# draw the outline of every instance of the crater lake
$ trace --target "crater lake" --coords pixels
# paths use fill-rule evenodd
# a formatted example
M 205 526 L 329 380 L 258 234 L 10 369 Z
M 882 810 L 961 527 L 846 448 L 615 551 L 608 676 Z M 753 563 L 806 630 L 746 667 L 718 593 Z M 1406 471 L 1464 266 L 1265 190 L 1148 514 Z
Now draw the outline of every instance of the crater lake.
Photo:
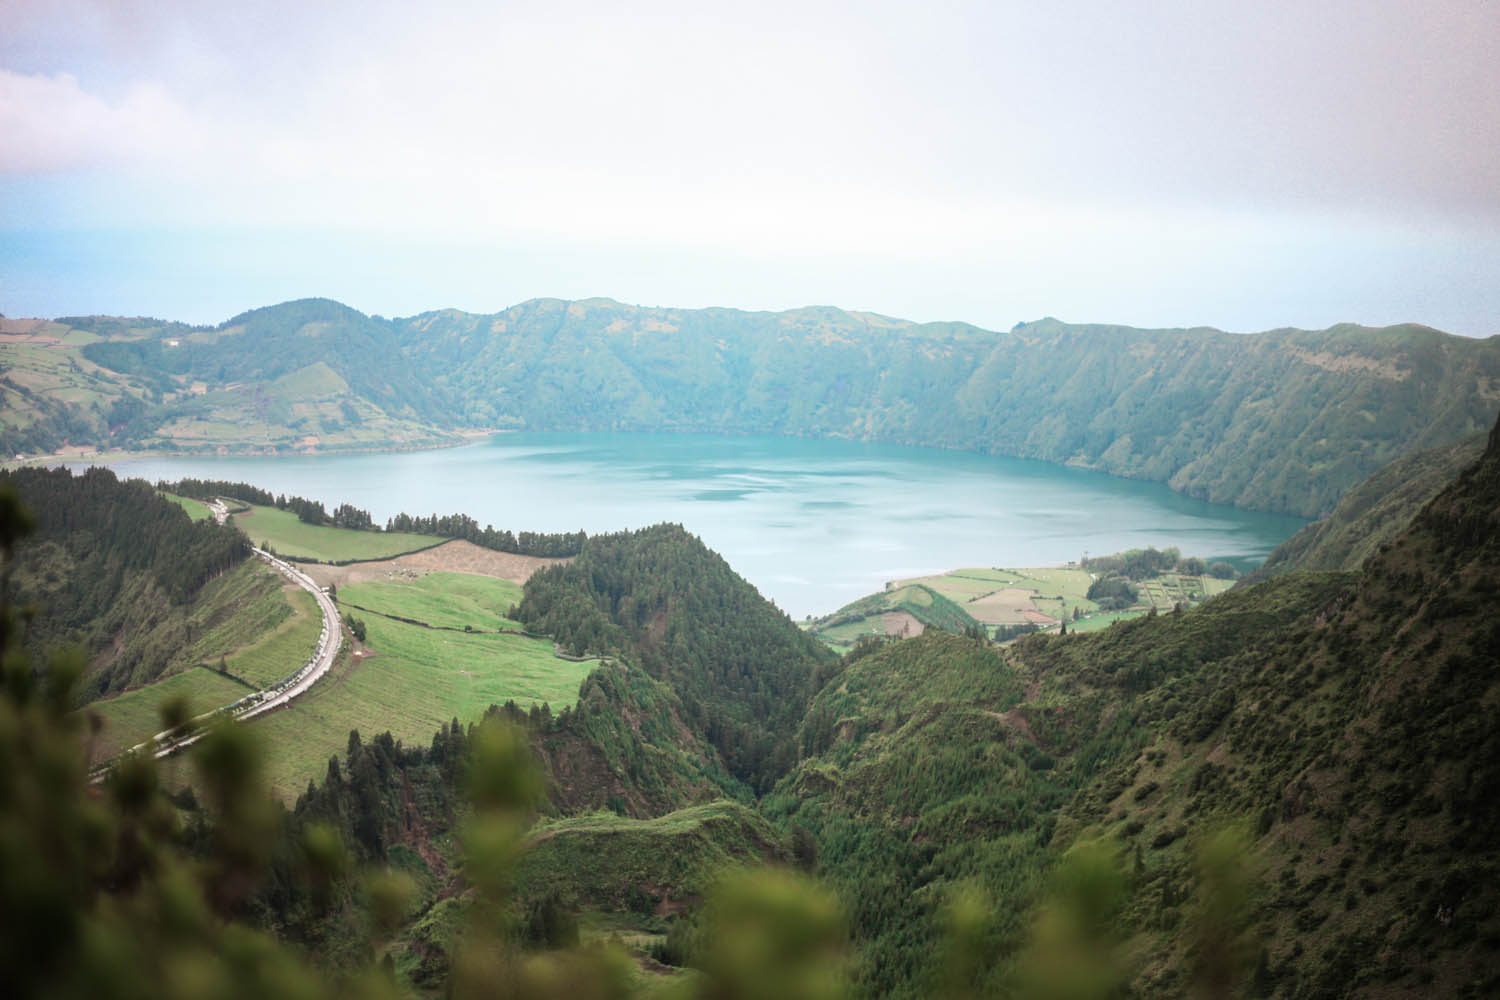
M 1249 511 L 1185 497 L 1159 485 L 1039 462 L 963 452 L 839 440 L 670 434 L 545 433 L 513 432 L 454 448 L 411 452 L 243 457 L 145 457 L 105 462 L 120 475 L 157 481 L 194 477 L 248 482 L 272 492 L 320 500 L 329 509 L 344 501 L 369 510 L 378 524 L 402 510 L 416 515 L 466 513 L 481 523 L 512 530 L 609 532 L 674 521 L 698 535 L 765 595 L 794 617 L 825 614 L 896 579 L 965 567 L 1053 565 L 1134 547 L 1179 547 L 1185 555 L 1228 560 L 1247 570 L 1307 522 L 1299 518 Z

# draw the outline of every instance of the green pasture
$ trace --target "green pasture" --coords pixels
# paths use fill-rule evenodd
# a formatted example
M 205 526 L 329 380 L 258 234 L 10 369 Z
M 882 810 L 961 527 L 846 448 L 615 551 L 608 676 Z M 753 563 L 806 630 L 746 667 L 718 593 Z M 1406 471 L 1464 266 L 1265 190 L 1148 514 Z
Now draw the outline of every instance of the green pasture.
M 306 524 L 294 513 L 264 506 L 252 506 L 248 512 L 235 515 L 234 521 L 255 545 L 269 544 L 278 554 L 327 562 L 368 561 L 390 558 L 401 554 L 431 547 L 448 540 L 437 536 L 350 530 L 330 526 Z
M 193 521 L 206 520 L 212 516 L 207 505 L 198 500 L 163 492 L 161 495 L 183 507 Z
M 416 620 L 435 626 L 461 629 L 468 626 L 477 631 L 516 630 L 522 626 L 506 617 L 510 608 L 522 601 L 523 587 L 509 581 L 465 573 L 439 572 L 424 575 L 414 580 L 377 581 L 350 585 L 339 591 L 340 605 L 354 605 L 371 612 Z M 359 617 L 360 612 L 351 608 L 352 613 Z
M 366 617 L 368 655 L 351 665 L 346 652 L 329 676 L 287 709 L 276 711 L 253 724 L 267 747 L 268 771 L 278 794 L 289 801 L 304 790 L 310 779 L 322 780 L 329 756 L 345 751 L 350 730 L 357 729 L 366 739 L 387 730 L 404 743 L 426 745 L 440 726 L 455 717 L 462 722 L 477 721 L 488 706 L 512 700 L 524 707 L 547 702 L 555 712 L 576 702 L 580 682 L 597 665 L 596 661 L 573 662 L 553 656 L 551 641 L 507 634 L 474 634 L 425 628 L 372 615 Z
M 228 672 L 244 679 L 259 689 L 273 685 L 298 670 L 314 651 L 323 624 L 315 597 L 300 588 L 294 591 L 286 590 L 283 599 L 291 605 L 292 612 L 271 631 L 264 634 L 254 643 L 227 656 L 225 665 Z
M 93 702 L 87 710 L 98 715 L 105 721 L 92 755 L 95 760 L 106 758 L 138 744 L 162 730 L 160 707 L 169 698 L 185 697 L 194 715 L 230 704 L 251 693 L 252 689 L 205 667 L 196 667 L 186 671 L 109 699 Z
M 1100 612 L 1076 621 L 1068 621 L 1067 626 L 1069 632 L 1084 633 L 1103 630 L 1117 621 L 1139 617 L 1143 612 L 1138 609 L 1124 611 Z

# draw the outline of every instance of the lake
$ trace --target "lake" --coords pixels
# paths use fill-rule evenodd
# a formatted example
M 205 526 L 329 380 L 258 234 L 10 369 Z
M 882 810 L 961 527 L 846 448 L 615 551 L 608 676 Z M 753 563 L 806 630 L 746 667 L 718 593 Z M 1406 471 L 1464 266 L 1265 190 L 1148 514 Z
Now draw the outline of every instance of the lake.
M 794 618 L 827 613 L 896 579 L 962 567 L 1052 565 L 1129 548 L 1178 546 L 1184 553 L 1252 567 L 1306 522 L 1297 518 L 1246 511 L 1182 497 L 1165 487 L 1041 463 L 961 452 L 833 440 L 657 434 L 506 433 L 458 448 L 401 453 L 235 458 L 140 458 L 110 463 L 119 475 L 173 480 L 188 476 L 248 482 L 275 492 L 367 508 L 379 523 L 401 510 L 416 514 L 463 512 L 482 523 L 513 530 L 607 532 L 667 521 L 684 524 Z

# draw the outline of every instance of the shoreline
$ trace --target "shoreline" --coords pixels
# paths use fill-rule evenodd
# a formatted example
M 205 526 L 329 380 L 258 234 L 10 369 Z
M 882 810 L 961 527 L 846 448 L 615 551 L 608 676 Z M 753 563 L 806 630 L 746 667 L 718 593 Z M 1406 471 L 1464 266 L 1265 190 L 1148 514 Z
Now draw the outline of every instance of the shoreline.
M 287 450 L 269 449 L 234 451 L 228 453 L 154 448 L 137 450 L 68 448 L 58 452 L 7 458 L 0 462 L 0 470 L 37 466 L 49 468 L 66 464 L 97 463 L 104 464 L 141 459 L 200 459 L 285 458 L 356 454 L 396 454 L 421 451 L 435 451 L 468 446 L 495 435 L 517 433 L 513 428 L 469 429 L 453 433 L 460 440 L 399 445 L 392 443 L 362 447 L 310 447 Z

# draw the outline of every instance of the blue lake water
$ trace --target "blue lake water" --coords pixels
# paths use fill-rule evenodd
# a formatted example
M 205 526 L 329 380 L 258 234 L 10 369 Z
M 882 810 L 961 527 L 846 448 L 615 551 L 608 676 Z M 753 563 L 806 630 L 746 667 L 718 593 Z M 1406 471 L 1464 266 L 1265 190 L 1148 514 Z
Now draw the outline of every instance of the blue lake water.
M 1133 547 L 1178 546 L 1184 554 L 1229 559 L 1244 568 L 1258 562 L 1306 521 L 1191 500 L 1164 487 L 1036 462 L 949 451 L 831 440 L 693 435 L 507 433 L 459 448 L 402 453 L 236 458 L 143 458 L 111 463 L 119 474 L 156 480 L 195 477 L 245 481 L 277 493 L 302 495 L 332 506 L 345 501 L 366 509 L 381 523 L 399 511 L 424 514 L 461 512 L 500 529 L 603 532 L 668 521 L 684 524 L 793 617 L 826 613 L 893 580 L 962 567 L 1049 565 Z

